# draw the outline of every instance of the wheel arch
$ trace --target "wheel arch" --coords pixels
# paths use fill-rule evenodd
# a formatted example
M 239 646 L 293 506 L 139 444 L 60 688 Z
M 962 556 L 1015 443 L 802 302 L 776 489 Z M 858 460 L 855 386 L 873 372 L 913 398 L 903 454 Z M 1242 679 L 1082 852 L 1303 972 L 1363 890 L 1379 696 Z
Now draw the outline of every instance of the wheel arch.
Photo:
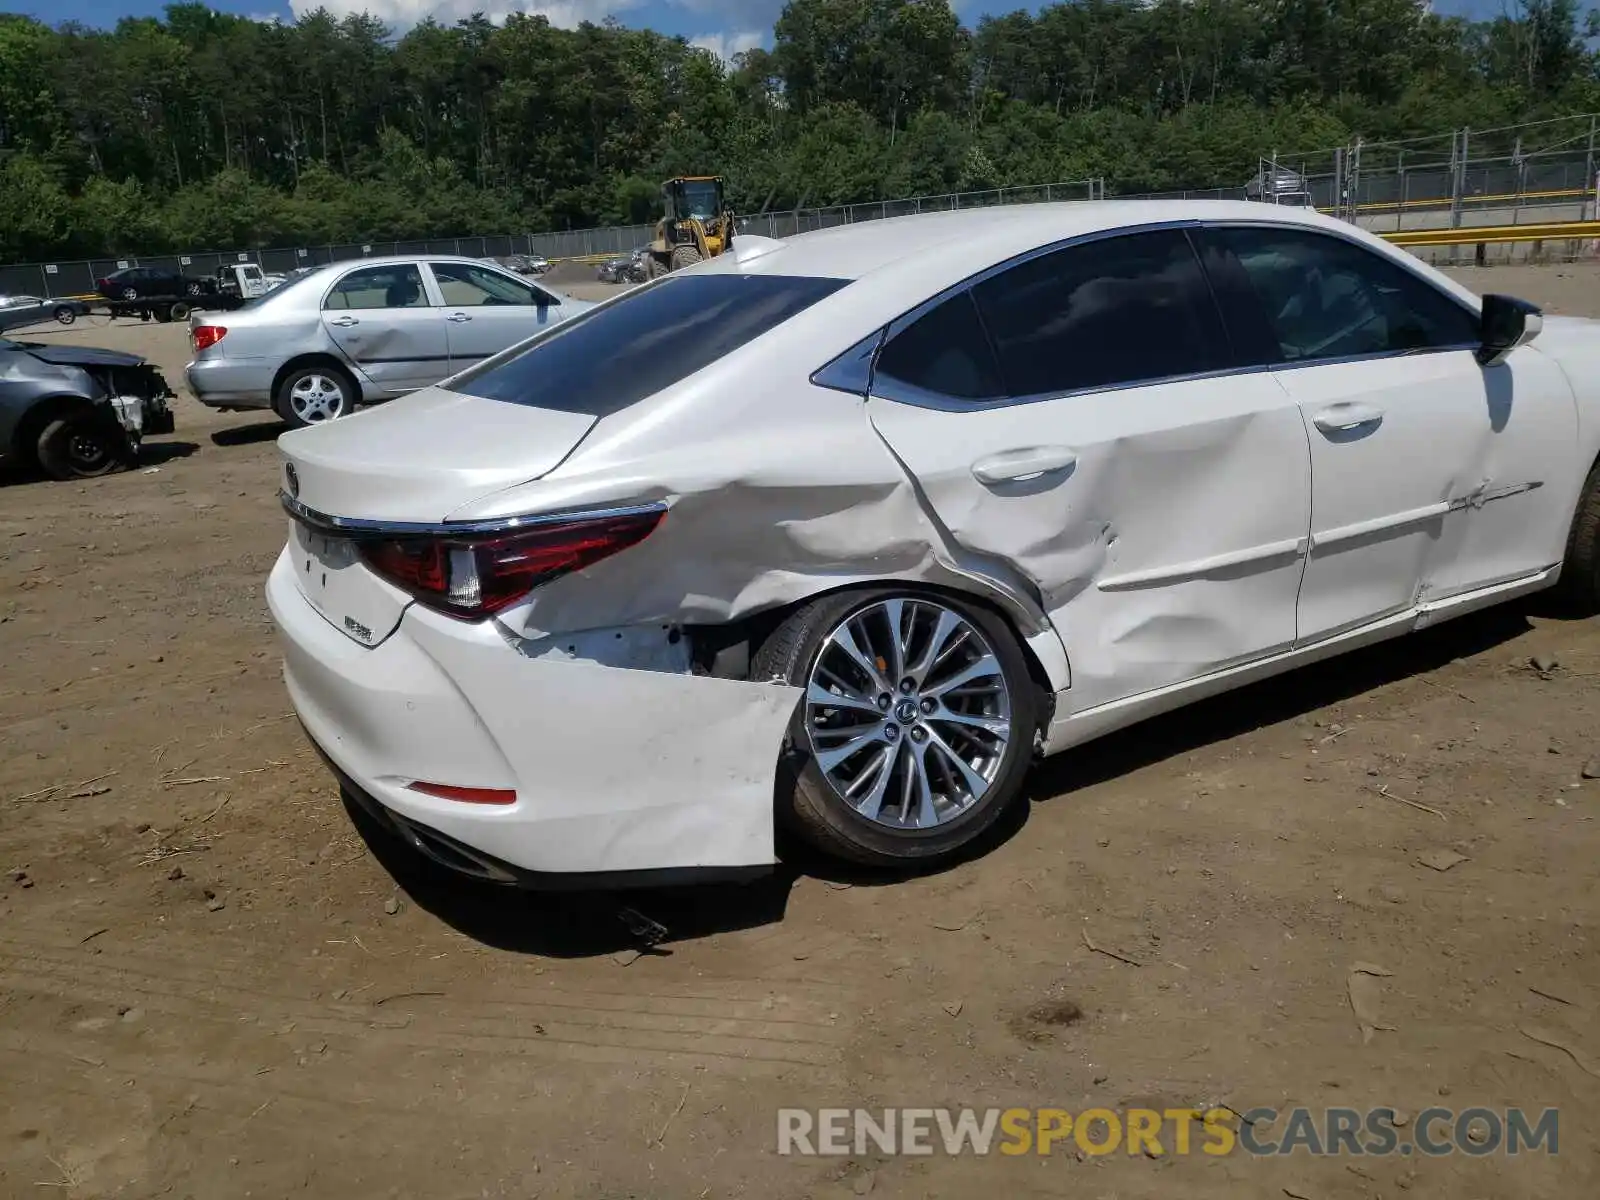
M 55 393 L 40 398 L 33 403 L 18 420 L 13 430 L 9 452 L 15 460 L 37 466 L 37 442 L 47 426 L 53 421 L 79 413 L 93 413 L 97 402 L 90 398 L 71 393 Z
M 1002 621 L 1019 646 L 1031 680 L 1038 691 L 1040 730 L 1047 730 L 1054 715 L 1056 690 L 1050 674 L 1018 618 L 1015 608 L 998 589 L 992 594 L 976 585 L 965 587 L 919 581 L 884 579 L 846 583 L 808 593 L 802 597 L 752 613 L 726 624 L 689 626 L 687 631 L 695 648 L 697 665 L 711 674 L 746 677 L 757 648 L 794 612 L 819 600 L 846 593 L 891 589 L 929 596 L 957 599 L 983 608 Z M 1054 633 L 1047 623 L 1044 631 Z
M 323 351 L 315 351 L 297 355 L 286 361 L 274 375 L 270 391 L 273 407 L 277 406 L 279 390 L 287 377 L 296 370 L 312 366 L 322 366 L 335 368 L 350 379 L 355 389 L 354 404 L 359 405 L 364 401 L 361 380 L 357 371 L 336 355 Z

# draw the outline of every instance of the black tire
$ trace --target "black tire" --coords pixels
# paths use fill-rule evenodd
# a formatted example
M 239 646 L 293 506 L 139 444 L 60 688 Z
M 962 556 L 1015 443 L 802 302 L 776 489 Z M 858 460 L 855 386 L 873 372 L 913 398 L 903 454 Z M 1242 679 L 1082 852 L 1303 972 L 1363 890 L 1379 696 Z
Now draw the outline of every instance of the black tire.
M 109 416 L 90 411 L 52 420 L 46 425 L 36 444 L 37 459 L 42 470 L 54 479 L 63 480 L 94 478 L 108 474 L 124 464 L 127 456 L 127 437 Z
M 167 309 L 168 320 L 179 321 L 186 320 L 190 314 L 191 310 L 191 306 L 182 302 L 175 302 Z
M 77 315 L 76 309 L 68 305 L 58 305 L 52 313 L 56 321 L 63 325 L 69 325 L 75 322 Z
M 985 607 L 951 595 L 887 587 L 855 590 L 826 596 L 797 610 L 766 638 L 752 660 L 751 679 L 782 679 L 805 689 L 826 640 L 845 619 L 889 599 L 932 601 L 970 622 L 991 646 L 1010 694 L 1011 718 L 1007 744 L 988 790 L 962 813 L 929 829 L 894 828 L 862 816 L 840 796 L 811 755 L 805 699 L 799 702 L 784 747 L 792 772 L 780 772 L 777 818 L 822 852 L 836 858 L 877 867 L 927 866 L 955 857 L 987 831 L 1017 797 L 1032 760 L 1039 715 L 1039 695 L 1017 637 L 1003 619 Z
M 673 249 L 671 257 L 671 267 L 674 271 L 683 269 L 703 261 L 703 257 L 697 246 L 691 245 L 682 245 Z
M 158 323 L 171 323 L 174 318 L 174 311 L 176 305 L 170 306 L 162 305 L 155 309 L 155 318 Z
M 294 390 L 301 382 L 317 375 L 336 384 L 342 394 L 342 402 L 336 416 L 326 419 L 337 419 L 353 412 L 359 401 L 359 390 L 353 378 L 342 368 L 327 363 L 314 363 L 289 371 L 280 382 L 274 397 L 274 409 L 292 430 L 320 423 L 325 421 L 308 420 L 297 411 L 294 402 Z
M 202 290 L 202 285 L 197 281 L 192 280 L 187 282 L 184 287 L 184 294 L 192 298 L 200 297 Z
M 1600 464 L 1596 465 L 1586 479 L 1569 532 L 1569 537 L 1558 588 L 1559 597 L 1575 611 L 1586 615 L 1600 612 Z
M 137 288 L 132 286 L 127 286 L 122 289 L 122 296 L 125 301 L 131 302 L 137 300 L 139 296 Z

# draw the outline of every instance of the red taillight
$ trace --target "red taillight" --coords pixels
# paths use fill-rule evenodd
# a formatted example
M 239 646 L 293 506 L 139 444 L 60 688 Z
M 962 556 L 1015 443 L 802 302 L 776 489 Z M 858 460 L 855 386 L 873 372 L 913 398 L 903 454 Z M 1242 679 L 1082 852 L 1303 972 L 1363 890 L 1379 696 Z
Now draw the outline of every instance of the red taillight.
M 195 354 L 220 342 L 227 333 L 226 327 L 210 325 L 195 326 L 191 331 L 191 342 Z
M 663 509 L 642 512 L 575 519 L 503 534 L 451 537 L 415 537 L 361 542 L 361 555 L 370 568 L 429 607 L 453 616 L 475 619 L 493 615 L 515 603 L 536 587 L 571 571 L 580 570 L 641 542 L 654 531 L 666 514 Z
M 419 782 L 409 784 L 409 790 L 434 797 L 461 803 L 488 805 L 510 805 L 516 803 L 517 795 L 514 790 L 477 788 Z

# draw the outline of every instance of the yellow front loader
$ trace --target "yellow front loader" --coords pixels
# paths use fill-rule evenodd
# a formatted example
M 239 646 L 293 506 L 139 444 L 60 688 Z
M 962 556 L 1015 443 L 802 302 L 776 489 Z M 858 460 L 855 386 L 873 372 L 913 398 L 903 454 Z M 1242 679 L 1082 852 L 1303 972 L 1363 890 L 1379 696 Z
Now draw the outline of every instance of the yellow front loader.
M 731 247 L 734 237 L 734 215 L 726 204 L 723 178 L 714 176 L 677 177 L 662 185 L 666 213 L 656 227 L 646 266 L 650 277 L 667 273 L 722 254 Z

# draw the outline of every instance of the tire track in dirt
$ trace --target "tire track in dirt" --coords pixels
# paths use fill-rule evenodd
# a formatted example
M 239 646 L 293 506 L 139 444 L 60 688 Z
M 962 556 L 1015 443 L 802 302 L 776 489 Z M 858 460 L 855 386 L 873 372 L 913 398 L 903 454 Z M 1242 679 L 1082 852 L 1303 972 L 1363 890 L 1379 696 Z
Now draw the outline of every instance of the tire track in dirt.
M 229 979 L 179 963 L 105 955 L 79 956 L 60 946 L 28 946 L 0 940 L 0 989 L 19 995 L 47 995 L 73 1004 L 134 1005 L 176 1021 L 200 1020 L 239 1032 L 241 1014 L 248 1014 L 259 1027 L 294 1023 L 296 1033 L 365 1046 L 375 1040 L 413 1050 L 444 1049 L 482 1055 L 518 1055 L 613 1063 L 657 1060 L 663 1064 L 692 1060 L 710 1070 L 830 1070 L 843 1064 L 850 1027 L 804 1019 L 811 1005 L 774 997 L 759 1001 L 574 991 L 555 991 L 539 999 L 477 998 L 465 1004 L 435 995 L 395 996 L 393 1007 L 275 995 L 236 975 Z M 275 1043 L 264 1030 L 255 1038 L 266 1047 Z

